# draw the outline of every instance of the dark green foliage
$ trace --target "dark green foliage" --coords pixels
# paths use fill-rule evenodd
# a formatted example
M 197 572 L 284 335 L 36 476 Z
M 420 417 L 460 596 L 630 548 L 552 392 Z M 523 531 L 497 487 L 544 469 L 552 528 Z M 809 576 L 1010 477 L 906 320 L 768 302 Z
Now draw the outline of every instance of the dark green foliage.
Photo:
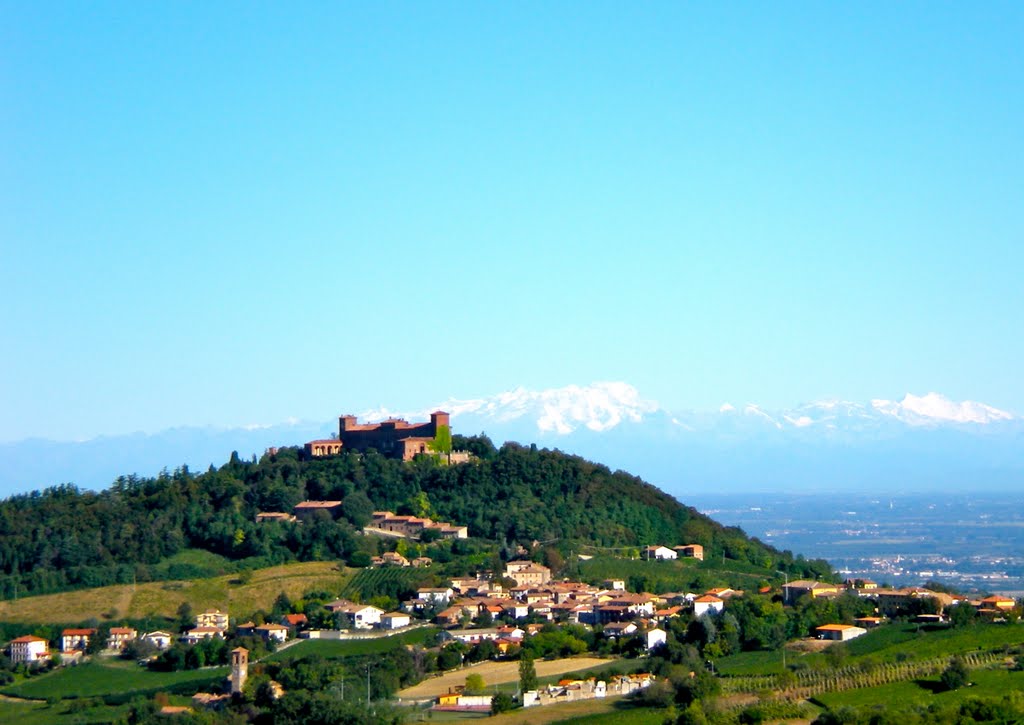
M 538 684 L 538 680 L 532 654 L 528 652 L 524 652 L 520 660 L 519 669 L 519 673 L 520 691 L 525 692 L 537 689 Z
M 515 702 L 510 694 L 503 692 L 499 692 L 493 696 L 491 706 L 491 714 L 495 715 L 512 710 L 515 706 Z
M 948 690 L 956 690 L 968 684 L 970 676 L 970 671 L 962 658 L 958 656 L 954 656 L 947 667 L 942 673 L 940 679 L 944 687 Z

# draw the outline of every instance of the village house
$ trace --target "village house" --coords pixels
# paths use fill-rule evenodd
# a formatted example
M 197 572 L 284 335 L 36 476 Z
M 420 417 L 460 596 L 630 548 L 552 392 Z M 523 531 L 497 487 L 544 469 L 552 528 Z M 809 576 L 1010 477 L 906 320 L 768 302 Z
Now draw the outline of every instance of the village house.
M 137 631 L 133 628 L 121 627 L 115 627 L 110 629 L 107 641 L 107 649 L 112 650 L 120 651 L 129 643 L 137 639 L 138 635 Z
M 352 628 L 359 629 L 371 629 L 379 624 L 381 615 L 385 614 L 384 610 L 371 605 L 357 604 L 347 600 L 336 600 L 325 605 L 328 610 L 337 615 L 342 615 L 343 619 L 349 623 Z
M 625 581 L 616 579 L 609 579 L 602 582 L 602 587 L 609 590 L 616 591 L 625 591 Z
M 9 647 L 9 658 L 13 664 L 30 664 L 49 659 L 48 640 L 31 635 L 27 635 L 11 640 Z
M 612 639 L 633 634 L 639 629 L 636 624 L 632 622 L 613 622 L 604 626 L 602 632 L 605 636 Z
M 429 557 L 423 556 L 413 558 L 412 563 L 413 568 L 425 568 L 429 567 L 433 564 L 433 560 Z
M 548 583 L 551 579 L 551 572 L 548 567 L 531 561 L 513 561 L 506 564 L 504 575 L 513 580 L 520 586 L 538 587 Z
M 282 617 L 281 624 L 287 627 L 292 628 L 297 630 L 306 627 L 308 624 L 308 617 L 303 613 L 293 614 L 286 614 Z
M 678 556 L 685 558 L 694 558 L 703 561 L 704 559 L 704 547 L 699 544 L 688 544 L 685 545 L 673 547 L 673 550 L 677 552 Z
M 1005 611 L 1012 610 L 1016 605 L 1016 601 L 1008 597 L 993 595 L 980 600 L 981 608 L 986 608 Z
M 186 634 L 181 637 L 182 642 L 193 645 L 205 639 L 210 639 L 216 637 L 225 638 L 226 628 L 211 626 L 198 626 L 189 630 Z
M 62 644 L 61 649 L 62 653 L 69 653 L 75 651 L 85 651 L 89 644 L 91 637 L 97 634 L 97 629 L 69 629 L 62 630 Z
M 675 560 L 678 556 L 676 551 L 660 545 L 648 546 L 643 549 L 643 558 L 650 560 Z
M 269 623 L 255 627 L 254 633 L 266 640 L 274 640 L 278 642 L 283 642 L 287 640 L 289 635 L 289 631 L 288 627 L 278 624 Z
M 389 511 L 377 511 L 372 514 L 371 521 L 363 528 L 364 533 L 404 538 L 415 540 L 421 539 L 426 531 L 434 531 L 437 537 L 443 539 L 463 539 L 468 538 L 468 527 L 460 526 L 445 522 L 435 522 L 428 518 L 405 515 L 397 515 Z
M 408 559 L 402 555 L 395 552 L 386 552 L 380 556 L 381 561 L 381 565 L 388 565 L 402 567 L 409 567 L 410 563 Z
M 797 580 L 783 585 L 782 589 L 783 593 L 783 600 L 784 604 L 789 605 L 793 604 L 804 595 L 808 595 L 813 598 L 824 597 L 833 597 L 839 595 L 839 588 L 837 585 L 808 580 Z
M 381 629 L 388 630 L 393 630 L 403 628 L 411 625 L 411 618 L 408 614 L 400 612 L 392 612 L 381 615 L 379 625 Z
M 144 634 L 142 640 L 152 645 L 158 649 L 163 650 L 167 649 L 171 644 L 173 642 L 174 636 L 167 632 L 159 631 L 155 631 Z
M 711 595 L 704 595 L 694 600 L 693 604 L 694 608 L 694 616 L 699 617 L 711 611 L 718 613 L 724 609 L 724 602 L 721 598 Z
M 843 624 L 828 624 L 815 628 L 819 639 L 838 641 L 846 641 L 858 637 L 867 633 L 867 630 L 861 627 Z
M 432 587 L 422 587 L 417 590 L 417 597 L 439 606 L 446 606 L 454 595 L 453 589 L 449 587 L 438 588 Z
M 438 638 L 442 641 L 450 641 L 457 640 L 471 645 L 479 643 L 486 640 L 498 640 L 501 636 L 497 628 L 482 628 L 480 629 L 457 629 L 443 630 Z
M 646 649 L 649 651 L 654 649 L 659 646 L 667 643 L 667 633 L 664 629 L 656 628 L 646 631 L 644 634 L 646 645 Z
M 229 625 L 229 616 L 217 609 L 212 609 L 196 615 L 196 627 L 214 627 L 225 631 Z
M 302 521 L 307 521 L 318 511 L 324 511 L 333 518 L 338 518 L 342 512 L 342 501 L 328 500 L 321 501 L 315 500 L 307 500 L 296 505 L 293 510 L 295 517 Z

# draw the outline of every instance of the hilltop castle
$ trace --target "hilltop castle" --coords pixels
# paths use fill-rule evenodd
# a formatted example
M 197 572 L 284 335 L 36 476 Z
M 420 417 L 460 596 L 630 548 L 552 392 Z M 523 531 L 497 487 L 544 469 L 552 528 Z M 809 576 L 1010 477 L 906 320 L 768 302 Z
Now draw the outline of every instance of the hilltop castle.
M 359 424 L 355 415 L 344 415 L 339 418 L 339 439 L 315 440 L 305 444 L 305 452 L 308 457 L 319 458 L 338 454 L 344 449 L 362 452 L 373 449 L 388 457 L 409 461 L 417 455 L 431 453 L 431 444 L 442 428 L 450 430 L 449 414 L 442 411 L 431 413 L 429 422 L 411 423 L 399 418 L 393 418 L 374 424 Z

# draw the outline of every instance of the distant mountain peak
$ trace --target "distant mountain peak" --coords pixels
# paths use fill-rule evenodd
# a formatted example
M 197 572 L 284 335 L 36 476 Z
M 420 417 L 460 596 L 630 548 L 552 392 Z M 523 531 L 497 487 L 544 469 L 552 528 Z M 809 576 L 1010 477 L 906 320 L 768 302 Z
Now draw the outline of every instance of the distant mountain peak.
M 440 408 L 451 413 L 453 420 L 470 415 L 503 423 L 526 418 L 533 421 L 539 432 L 566 435 L 582 428 L 595 432 L 608 431 L 624 422 L 639 423 L 648 415 L 661 410 L 656 402 L 643 399 L 636 387 L 624 382 L 604 381 L 583 385 L 569 385 L 565 387 L 534 391 L 521 387 L 484 398 L 468 399 L 452 398 L 429 410 Z M 363 413 L 368 420 L 380 420 L 397 414 L 384 408 Z M 426 411 L 403 414 L 403 417 L 423 417 Z
M 993 422 L 1014 420 L 1014 416 L 1010 413 L 979 402 L 971 401 L 954 402 L 939 393 L 931 392 L 923 396 L 916 396 L 909 393 L 899 402 L 877 399 L 871 401 L 872 408 L 880 413 L 894 417 L 910 425 L 933 425 L 941 423 L 961 423 L 988 424 Z

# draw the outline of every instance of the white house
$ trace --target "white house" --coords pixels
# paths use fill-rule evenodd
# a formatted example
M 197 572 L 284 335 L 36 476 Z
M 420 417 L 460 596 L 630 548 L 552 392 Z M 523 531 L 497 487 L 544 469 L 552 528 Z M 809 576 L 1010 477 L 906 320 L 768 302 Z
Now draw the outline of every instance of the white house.
M 468 644 L 477 644 L 485 640 L 498 640 L 501 636 L 497 628 L 483 628 L 481 629 L 464 629 L 442 630 L 439 636 L 441 640 L 458 640 Z
M 724 601 L 716 596 L 710 595 L 704 595 L 694 600 L 694 614 L 698 617 L 710 611 L 716 612 L 721 612 L 724 608 Z
M 664 546 L 659 545 L 657 546 L 649 546 L 644 549 L 644 558 L 652 560 L 674 560 L 678 558 L 677 552 Z
M 454 594 L 453 589 L 449 587 L 443 588 L 435 588 L 425 587 L 417 590 L 417 598 L 422 599 L 426 601 L 444 607 L 451 600 Z
M 379 625 L 381 629 L 390 630 L 398 629 L 411 625 L 411 618 L 409 614 L 398 612 L 390 612 L 381 616 Z
M 325 605 L 327 609 L 336 614 L 341 614 L 346 617 L 352 628 L 359 629 L 371 629 L 380 623 L 381 617 L 386 611 L 371 605 L 358 604 L 345 600 L 337 600 Z
M 638 629 L 637 625 L 631 622 L 617 622 L 605 625 L 603 629 L 603 633 L 606 637 L 613 638 L 621 636 L 626 636 L 634 633 Z
M 198 626 L 188 631 L 185 635 L 181 637 L 181 641 L 190 644 L 195 644 L 202 640 L 217 637 L 224 638 L 225 630 L 217 627 L 209 626 Z
M 142 638 L 144 641 L 148 642 L 157 648 L 163 650 L 169 648 L 174 638 L 172 634 L 161 631 L 153 631 L 155 632 L 146 633 Z
M 659 646 L 667 642 L 667 635 L 666 631 L 659 628 L 656 628 L 645 632 L 646 644 L 647 650 L 652 650 Z
M 278 642 L 283 642 L 287 640 L 289 632 L 289 628 L 282 625 L 270 623 L 255 627 L 254 631 L 265 640 L 274 640 Z
M 26 635 L 15 639 L 10 642 L 10 661 L 15 664 L 27 663 L 32 663 L 44 660 L 49 657 L 48 647 L 48 643 L 46 639 L 41 638 L 30 635 Z

